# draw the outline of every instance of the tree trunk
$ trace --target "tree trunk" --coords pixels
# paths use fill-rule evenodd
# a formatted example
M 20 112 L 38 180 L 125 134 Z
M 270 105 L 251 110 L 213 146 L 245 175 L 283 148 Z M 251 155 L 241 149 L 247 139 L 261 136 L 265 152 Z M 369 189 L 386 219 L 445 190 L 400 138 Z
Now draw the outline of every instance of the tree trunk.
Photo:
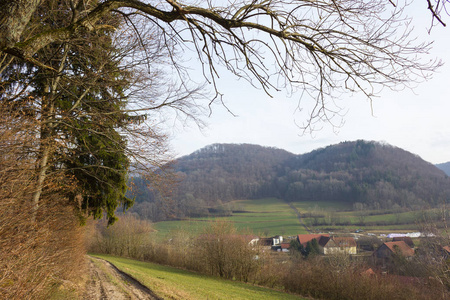
M 52 142 L 55 138 L 54 127 L 55 126 L 53 121 L 55 113 L 55 108 L 54 101 L 56 96 L 56 92 L 61 76 L 57 75 L 47 85 L 45 89 L 47 95 L 42 98 L 41 111 L 42 116 L 41 123 L 40 150 L 39 148 L 40 157 L 39 168 L 36 191 L 33 195 L 32 204 L 32 223 L 36 223 L 36 218 L 41 196 L 49 167 L 50 167 L 49 160 L 51 156 L 52 148 Z M 66 43 L 64 46 L 64 53 L 59 63 L 58 73 L 59 75 L 63 71 L 69 47 Z
M 37 180 L 37 185 L 35 193 L 33 194 L 32 205 L 32 217 L 31 221 L 34 225 L 36 223 L 36 219 L 37 213 L 39 207 L 40 199 L 49 166 L 48 161 L 50 154 L 50 147 L 47 145 L 43 145 L 42 155 L 39 168 L 40 168 Z
M 29 22 L 34 12 L 40 4 L 42 0 L 0 0 L 0 50 L 13 46 L 15 43 L 19 42 L 23 31 Z
M 47 92 L 47 96 L 42 97 L 42 105 L 41 112 L 42 116 L 41 123 L 40 144 L 39 155 L 38 159 L 39 159 L 36 191 L 34 192 L 32 200 L 32 223 L 35 224 L 36 220 L 37 212 L 39 207 L 40 199 L 43 189 L 45 180 L 47 176 L 47 172 L 49 168 L 49 159 L 51 150 L 51 144 L 50 142 L 52 133 L 51 132 L 51 119 L 54 112 L 53 99 L 50 91 L 51 87 L 48 85 L 46 88 Z

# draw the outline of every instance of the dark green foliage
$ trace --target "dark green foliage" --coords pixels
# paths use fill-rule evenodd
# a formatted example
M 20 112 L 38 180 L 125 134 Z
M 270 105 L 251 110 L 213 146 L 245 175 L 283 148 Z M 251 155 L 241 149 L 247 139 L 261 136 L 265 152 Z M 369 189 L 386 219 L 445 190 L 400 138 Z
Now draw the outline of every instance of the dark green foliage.
M 304 245 L 299 243 L 298 239 L 294 239 L 290 241 L 290 248 L 291 252 L 290 253 L 295 255 L 299 254 L 304 258 L 315 256 L 315 255 L 320 254 L 320 250 L 318 242 L 315 238 L 311 241 L 307 242 L 306 246 L 302 246 Z
M 116 148 L 122 144 L 125 143 L 117 132 L 109 132 L 107 136 L 116 138 L 111 140 L 96 135 L 80 137 L 78 145 L 70 159 L 67 163 L 68 172 L 77 179 L 79 187 L 83 192 L 83 197 L 82 208 L 85 210 L 90 210 L 94 218 L 101 218 L 105 209 L 109 222 L 113 223 L 115 219 L 114 213 L 119 203 L 121 203 L 125 209 L 132 205 L 133 201 L 125 196 L 127 189 L 127 175 L 129 164 L 129 160 L 124 153 Z
M 297 239 L 294 239 L 290 241 L 290 248 L 291 250 L 300 251 L 300 247 L 302 246 Z
M 105 211 L 110 225 L 115 221 L 115 211 L 120 204 L 126 209 L 132 205 L 133 201 L 125 196 L 127 185 L 130 161 L 127 155 L 127 141 L 124 134 L 130 124 L 141 116 L 130 115 L 125 112 L 127 101 L 125 90 L 130 86 L 131 74 L 120 66 L 120 50 L 114 46 L 111 32 L 104 30 L 93 32 L 87 32 L 80 30 L 76 39 L 69 43 L 53 43 L 39 50 L 34 56 L 59 72 L 34 66 L 22 61 L 14 61 L 2 73 L 1 85 L 4 93 L 0 95 L 0 100 L 15 102 L 16 107 L 39 120 L 36 130 L 40 135 L 39 145 L 36 149 L 37 165 L 45 148 L 50 150 L 48 164 L 49 168 L 45 175 L 45 185 L 52 185 L 52 174 L 60 174 L 68 180 L 58 183 L 73 205 L 81 209 L 82 222 L 86 213 L 100 219 Z M 71 18 L 71 11 L 58 1 L 47 1 L 38 10 L 35 16 L 39 21 L 33 30 L 40 31 L 55 27 L 67 25 Z M 103 18 L 102 22 L 111 26 L 119 25 L 113 15 Z M 23 88 L 23 94 L 13 94 Z
M 128 171 L 130 164 L 129 159 L 126 155 L 127 142 L 124 136 L 120 134 L 119 130 L 126 128 L 130 116 L 123 112 L 126 105 L 126 98 L 123 92 L 126 82 L 125 73 L 120 71 L 117 61 L 109 58 L 104 67 L 107 71 L 102 81 L 108 84 L 91 87 L 79 106 L 66 122 L 71 125 L 60 129 L 67 132 L 67 136 L 71 137 L 74 145 L 72 151 L 66 154 L 64 162 L 69 174 L 73 175 L 78 183 L 77 193 L 81 193 L 83 199 L 82 208 L 88 211 L 96 218 L 101 218 L 104 210 L 111 225 L 116 220 L 114 213 L 120 203 L 125 210 L 132 205 L 133 201 L 125 196 L 127 189 Z M 73 57 L 74 61 L 73 65 L 77 72 L 89 72 L 91 68 L 96 69 L 100 67 L 94 59 L 89 60 L 89 55 L 86 62 L 77 57 Z M 77 98 L 68 96 L 59 100 L 62 107 L 73 107 Z M 111 48 L 110 41 L 104 41 L 103 47 Z M 73 93 L 78 97 L 84 90 Z M 99 64 L 105 64 L 102 60 Z
M 305 257 L 314 256 L 320 254 L 319 244 L 318 243 L 317 239 L 313 239 L 313 240 L 307 242 L 305 249 L 302 252 Z

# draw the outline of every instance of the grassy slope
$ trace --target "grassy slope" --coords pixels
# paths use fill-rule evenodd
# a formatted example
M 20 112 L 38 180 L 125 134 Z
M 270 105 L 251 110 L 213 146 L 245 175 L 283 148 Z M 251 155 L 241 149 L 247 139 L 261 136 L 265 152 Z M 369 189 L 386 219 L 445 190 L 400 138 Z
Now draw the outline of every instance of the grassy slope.
M 199 274 L 170 267 L 123 258 L 104 255 L 94 255 L 109 261 L 121 270 L 131 275 L 151 289 L 158 295 L 166 299 L 305 299 L 298 296 L 239 282 L 224 280 L 214 277 Z

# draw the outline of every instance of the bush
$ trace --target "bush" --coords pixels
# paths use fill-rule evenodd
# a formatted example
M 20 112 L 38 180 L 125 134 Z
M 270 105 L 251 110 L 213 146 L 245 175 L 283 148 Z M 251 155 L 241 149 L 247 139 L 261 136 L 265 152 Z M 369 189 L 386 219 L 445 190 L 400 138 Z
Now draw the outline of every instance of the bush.
M 398 277 L 375 275 L 371 276 L 367 275 L 363 275 L 364 267 L 356 265 L 345 268 L 335 269 L 321 257 L 315 257 L 314 259 L 302 260 L 292 264 L 283 272 L 284 276 L 280 280 L 286 291 L 321 299 L 410 299 L 440 299 L 431 289 L 421 290 L 422 287 L 400 282 Z
M 254 236 L 238 234 L 235 228 L 232 224 L 225 222 L 214 222 L 206 231 L 206 232 L 197 239 L 197 245 L 204 264 L 204 267 L 209 274 L 229 279 L 233 279 L 246 282 L 253 278 L 258 269 L 259 261 L 259 252 L 256 246 L 249 243 Z
M 128 214 L 120 217 L 119 218 L 114 225 L 108 227 L 106 219 L 96 223 L 97 231 L 93 240 L 89 248 L 91 252 L 96 252 L 132 258 L 141 259 L 145 256 L 145 251 L 148 251 L 151 238 L 150 234 L 154 231 L 152 228 L 151 223 L 145 220 L 140 220 L 132 215 Z

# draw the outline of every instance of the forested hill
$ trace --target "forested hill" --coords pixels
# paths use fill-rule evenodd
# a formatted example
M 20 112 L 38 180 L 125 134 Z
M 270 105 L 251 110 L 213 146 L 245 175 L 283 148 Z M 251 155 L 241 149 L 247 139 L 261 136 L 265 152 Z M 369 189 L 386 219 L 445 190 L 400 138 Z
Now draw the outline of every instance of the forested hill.
M 345 142 L 319 149 L 303 155 L 295 155 L 284 150 L 247 144 L 217 144 L 208 146 L 178 160 L 174 167 L 181 181 L 172 197 L 177 210 L 186 215 L 204 214 L 206 208 L 214 207 L 235 199 L 247 199 L 265 197 L 277 197 L 290 201 L 338 201 L 361 204 L 369 208 L 390 208 L 397 206 L 408 208 L 418 208 L 438 205 L 450 201 L 450 179 L 442 170 L 411 153 L 393 146 L 376 142 L 359 141 Z M 141 201 L 149 201 L 140 197 L 136 199 L 138 208 Z
M 238 198 L 249 198 L 263 196 L 272 193 L 268 188 L 271 184 L 278 176 L 278 169 L 285 162 L 295 157 L 295 155 L 284 150 L 247 144 L 214 144 L 201 149 L 190 155 L 181 158 L 177 161 L 176 168 L 183 181 L 179 190 L 181 194 L 191 194 L 199 196 L 206 200 L 219 200 L 226 201 Z
M 277 179 L 280 193 L 287 199 L 293 201 L 300 201 L 305 199 L 318 201 L 323 200 L 359 202 L 373 208 L 390 208 L 396 204 L 402 207 L 418 207 L 441 204 L 450 200 L 450 179 L 444 172 L 433 165 L 425 161 L 418 156 L 399 148 L 386 144 L 358 140 L 354 142 L 346 142 L 313 151 L 306 154 L 297 156 L 284 164 L 285 174 Z

